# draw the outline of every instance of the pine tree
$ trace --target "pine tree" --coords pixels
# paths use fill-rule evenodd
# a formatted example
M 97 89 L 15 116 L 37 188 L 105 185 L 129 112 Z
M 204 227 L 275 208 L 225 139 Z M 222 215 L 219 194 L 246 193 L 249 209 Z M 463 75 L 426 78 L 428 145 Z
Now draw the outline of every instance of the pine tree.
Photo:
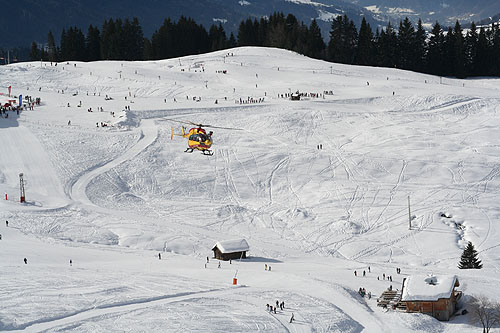
M 51 31 L 49 31 L 47 41 L 48 60 L 52 62 L 53 61 L 57 61 L 57 51 L 55 43 L 54 37 Z
M 101 59 L 100 38 L 100 32 L 97 27 L 93 27 L 91 24 L 88 29 L 88 30 L 85 42 L 86 50 L 86 60 L 89 61 L 96 61 Z
M 314 58 L 322 58 L 325 51 L 326 46 L 323 40 L 320 29 L 315 19 L 313 19 L 308 30 L 308 53 L 307 55 Z
M 153 58 L 153 54 L 151 41 L 147 38 L 144 38 L 143 57 L 144 60 L 152 60 Z
M 426 72 L 436 75 L 444 75 L 444 63 L 443 65 L 445 55 L 444 42 L 445 40 L 442 29 L 438 22 L 436 22 L 433 27 L 431 33 L 428 44 L 428 50 L 426 58 Z
M 380 66 L 387 67 L 395 67 L 397 59 L 397 36 L 395 31 L 390 22 L 389 21 L 387 27 L 381 31 L 380 36 L 378 39 L 377 47 L 378 51 L 378 57 L 377 61 Z
M 37 61 L 41 59 L 41 54 L 36 42 L 33 41 L 32 44 L 30 54 L 29 56 L 31 61 Z
M 410 21 L 407 16 L 404 21 L 400 21 L 397 42 L 398 48 L 398 67 L 402 69 L 414 69 L 416 60 L 414 60 L 415 56 L 414 50 L 415 44 L 415 29 Z
M 357 46 L 355 59 L 355 63 L 361 65 L 373 65 L 373 34 L 370 25 L 367 23 L 365 18 L 363 17 L 360 28 Z
M 467 33 L 464 41 L 465 43 L 464 47 L 465 51 L 465 65 L 467 76 L 471 75 L 475 75 L 475 64 L 477 56 L 478 40 L 477 27 L 473 21 L 470 28 Z
M 490 53 L 492 59 L 499 59 L 500 55 L 500 28 L 498 23 L 494 23 L 493 25 L 492 23 L 491 34 L 491 49 Z M 490 75 L 499 76 L 500 76 L 500 65 L 498 61 L 497 61 L 489 68 L 491 68 Z
M 494 59 L 490 53 L 490 46 L 486 34 L 484 27 L 481 27 L 478 37 L 477 48 L 474 61 L 474 75 L 484 76 L 485 75 L 491 74 L 490 69 L 490 59 Z
M 458 266 L 459 269 L 480 269 L 483 267 L 480 260 L 477 257 L 478 254 L 473 245 L 470 241 L 467 246 L 464 250 L 459 263 Z
M 466 67 L 465 55 L 464 38 L 462 33 L 462 29 L 457 19 L 453 33 L 455 38 L 454 43 L 454 51 L 455 55 L 454 60 L 454 73 L 456 77 L 461 78 L 466 78 L 466 71 L 465 67 Z
M 424 71 L 425 65 L 425 59 L 427 48 L 427 41 L 426 43 L 427 36 L 422 24 L 422 22 L 419 18 L 417 25 L 417 29 L 415 33 L 415 38 L 414 42 L 415 44 L 413 49 L 415 65 L 414 69 L 420 72 Z

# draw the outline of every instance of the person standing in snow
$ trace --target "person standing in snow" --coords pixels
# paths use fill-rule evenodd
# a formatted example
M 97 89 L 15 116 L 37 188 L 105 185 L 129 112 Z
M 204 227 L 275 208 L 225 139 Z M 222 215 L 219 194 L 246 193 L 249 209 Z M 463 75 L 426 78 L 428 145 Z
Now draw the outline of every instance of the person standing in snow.
M 219 260 L 218 267 L 219 268 L 221 268 L 221 264 Z
M 24 263 L 27 264 L 27 260 L 28 262 L 27 258 L 24 258 Z
M 207 260 L 207 263 L 209 263 L 209 257 L 207 255 L 207 259 L 206 257 Z
M 267 272 L 267 264 L 265 264 L 265 269 Z
M 161 253 L 158 253 L 158 257 L 160 261 L 161 259 Z
M 72 265 L 72 260 L 70 258 L 69 263 L 71 267 Z
M 290 319 L 290 323 L 292 323 L 294 319 L 294 315 L 292 312 L 292 315 Z
M 367 276 L 366 275 L 366 271 L 364 269 L 363 271 L 363 277 Z
M 354 274 L 356 277 L 357 275 L 357 271 L 355 269 Z
M 8 227 L 8 220 L 6 220 L 6 227 Z

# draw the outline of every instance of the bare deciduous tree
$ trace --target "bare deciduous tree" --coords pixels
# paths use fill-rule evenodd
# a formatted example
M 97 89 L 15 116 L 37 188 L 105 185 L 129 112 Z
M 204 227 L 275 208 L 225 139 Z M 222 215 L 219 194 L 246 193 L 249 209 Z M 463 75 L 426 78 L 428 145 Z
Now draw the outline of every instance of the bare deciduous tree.
M 500 304 L 490 300 L 485 295 L 481 295 L 475 298 L 471 304 L 471 320 L 475 323 L 479 322 L 483 328 L 483 333 L 489 333 L 491 328 L 496 324 L 500 323 Z

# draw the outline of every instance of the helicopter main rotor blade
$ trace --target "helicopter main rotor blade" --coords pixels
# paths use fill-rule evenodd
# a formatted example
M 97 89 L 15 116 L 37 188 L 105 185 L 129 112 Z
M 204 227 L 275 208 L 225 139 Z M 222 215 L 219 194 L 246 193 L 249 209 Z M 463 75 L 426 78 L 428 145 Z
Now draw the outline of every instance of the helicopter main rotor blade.
M 189 125 L 195 124 L 187 121 L 181 121 L 173 119 L 167 118 L 161 118 L 164 120 L 169 121 L 176 122 L 184 124 L 191 124 Z
M 200 126 L 199 127 L 216 128 L 220 129 L 237 130 L 242 130 L 244 129 L 238 128 L 222 127 L 218 126 L 206 125 L 200 124 L 196 124 Z
M 208 125 L 196 123 L 189 121 L 181 121 L 172 119 L 164 118 L 164 120 L 166 120 L 180 123 L 193 125 L 198 127 L 201 128 L 203 127 L 210 128 L 226 129 L 231 130 L 244 130 L 240 128 L 221 127 L 219 126 Z

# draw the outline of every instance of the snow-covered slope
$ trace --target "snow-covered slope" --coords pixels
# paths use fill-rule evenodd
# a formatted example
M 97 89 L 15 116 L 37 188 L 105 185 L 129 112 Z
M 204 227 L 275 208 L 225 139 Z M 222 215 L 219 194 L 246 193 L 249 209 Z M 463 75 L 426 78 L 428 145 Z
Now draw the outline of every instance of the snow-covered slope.
M 8 193 L 8 200 L 0 200 L 0 289 L 0 329 L 103 331 L 273 331 L 393 332 L 412 331 L 438 332 L 474 329 L 466 316 L 454 317 L 450 323 L 439 322 L 429 316 L 381 311 L 374 298 L 391 285 L 400 290 L 403 277 L 413 274 L 457 275 L 466 298 L 482 293 L 500 301 L 500 294 L 492 287 L 497 283 L 499 196 L 499 79 L 455 80 L 390 69 L 348 66 L 313 60 L 288 51 L 265 48 L 238 48 L 209 54 L 154 62 L 28 63 L 0 67 L 0 87 L 12 86 L 14 95 L 41 97 L 42 105 L 0 119 L 0 193 Z M 180 132 L 180 124 L 169 119 L 243 129 L 239 131 L 214 129 L 214 156 L 183 153 L 187 140 L 171 136 L 171 127 Z M 248 240 L 250 258 L 241 262 L 205 262 L 215 242 L 241 238 Z M 456 269 L 464 245 L 472 240 L 485 267 L 481 270 L 467 271 Z M 22 171 L 26 180 L 26 204 L 19 204 L 19 177 Z M 298 90 L 308 95 L 298 102 L 281 96 Z M 285 309 L 270 314 L 265 309 L 277 301 L 285 301 Z M 364 286 L 374 297 L 361 299 L 356 290 Z M 412 229 L 408 228 L 408 195 L 411 203 Z M 289 323 L 292 312 L 297 321 Z

